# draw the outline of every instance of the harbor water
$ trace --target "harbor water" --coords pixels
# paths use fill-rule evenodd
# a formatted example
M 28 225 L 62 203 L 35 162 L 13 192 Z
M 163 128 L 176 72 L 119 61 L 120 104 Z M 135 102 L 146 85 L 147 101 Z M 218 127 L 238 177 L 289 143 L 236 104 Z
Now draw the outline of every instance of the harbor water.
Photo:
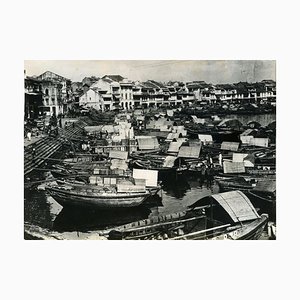
M 83 232 L 103 229 L 147 218 L 152 216 L 181 211 L 198 200 L 206 196 L 220 192 L 219 188 L 215 182 L 210 185 L 191 175 L 185 174 L 171 180 L 162 182 L 162 189 L 156 196 L 151 198 L 141 206 L 135 208 L 119 210 L 108 210 L 104 211 L 98 210 L 87 210 L 80 208 L 62 208 L 51 196 L 47 194 L 43 188 L 43 184 L 24 189 L 24 219 L 26 223 L 38 226 L 47 229 L 60 232 L 69 232 L 78 231 Z M 237 117 L 244 125 L 251 121 L 256 121 L 265 126 L 276 119 L 275 113 L 266 115 L 246 116 L 236 116 L 230 115 L 226 117 L 230 118 Z M 39 171 L 35 171 L 30 175 L 31 181 L 42 181 L 50 177 L 50 172 Z M 272 212 L 265 208 L 259 208 L 261 213 L 265 212 L 271 214 L 272 220 Z

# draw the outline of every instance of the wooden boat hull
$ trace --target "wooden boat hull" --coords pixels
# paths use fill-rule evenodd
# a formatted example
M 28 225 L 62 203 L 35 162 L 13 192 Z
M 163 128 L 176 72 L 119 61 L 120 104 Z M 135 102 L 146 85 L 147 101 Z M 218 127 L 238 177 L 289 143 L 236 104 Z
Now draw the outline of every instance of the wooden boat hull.
M 264 214 L 260 216 L 260 218 L 242 226 L 239 228 L 228 233 L 225 233 L 213 239 L 219 239 L 244 240 L 255 240 L 259 239 L 268 221 L 268 215 Z
M 197 240 L 201 239 L 208 240 L 255 240 L 259 239 L 268 221 L 268 215 L 264 214 L 261 217 L 253 221 L 248 222 L 241 225 L 235 226 L 230 228 L 230 227 L 225 230 L 223 230 L 211 233 L 212 236 L 208 236 L 202 232 L 196 233 L 189 235 L 184 235 L 180 237 L 172 238 L 178 240 Z
M 96 191 L 92 194 L 88 194 L 84 195 L 73 191 L 69 191 L 53 187 L 46 187 L 46 189 L 55 200 L 61 205 L 65 207 L 72 206 L 94 207 L 106 209 L 107 208 L 122 208 L 135 207 L 140 205 L 151 195 L 149 191 L 142 192 L 138 193 L 101 193 Z
M 138 161 L 134 161 L 132 165 L 134 169 L 135 168 L 139 169 L 156 170 L 160 172 L 158 173 L 165 174 L 170 174 L 175 172 L 177 170 L 174 168 L 157 168 L 150 166 L 148 166 Z
M 219 186 L 221 192 L 236 190 L 244 191 L 248 191 L 254 188 L 253 186 L 245 184 L 241 184 L 235 183 L 225 180 L 219 180 L 217 179 L 216 181 Z

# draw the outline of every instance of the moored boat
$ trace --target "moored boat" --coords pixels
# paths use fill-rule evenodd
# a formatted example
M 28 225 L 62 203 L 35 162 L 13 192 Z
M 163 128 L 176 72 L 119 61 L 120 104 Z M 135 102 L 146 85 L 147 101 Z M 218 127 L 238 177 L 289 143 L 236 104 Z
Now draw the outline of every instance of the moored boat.
M 82 182 L 74 180 L 65 179 L 56 181 L 56 185 L 52 184 L 46 186 L 46 189 L 57 202 L 63 206 L 80 206 L 104 208 L 122 208 L 138 206 L 149 197 L 155 195 L 161 188 L 157 181 L 157 171 L 139 170 L 140 172 L 134 169 L 131 177 L 119 177 L 108 175 L 94 175 L 88 177 L 88 181 Z
M 110 229 L 99 233 L 99 234 L 107 237 L 110 239 L 169 239 L 173 240 L 202 239 L 230 239 L 234 240 L 239 239 L 258 239 L 262 233 L 268 221 L 268 215 L 264 214 L 260 216 L 244 193 L 240 191 L 232 191 L 223 193 L 211 195 L 197 201 L 183 212 L 156 217 L 149 218 Z
M 248 191 L 252 189 L 256 186 L 257 181 L 253 178 L 241 177 L 234 177 L 230 178 L 231 177 L 222 179 L 216 178 L 216 181 L 219 186 L 221 192 L 222 191 L 228 191 L 237 190 L 244 191 Z
M 115 188 L 117 189 L 105 187 L 101 188 L 95 186 L 93 187 L 85 185 L 71 185 L 67 183 L 62 185 L 56 186 L 46 186 L 46 189 L 50 194 L 60 205 L 65 206 L 83 206 L 87 207 L 108 208 L 122 208 L 139 206 L 144 201 L 151 196 L 150 191 L 140 188 L 135 189 L 133 186 L 129 191 L 120 187 Z
M 158 171 L 160 177 L 171 175 L 175 175 L 182 174 L 189 169 L 187 165 L 182 158 L 180 158 L 173 156 L 164 156 L 160 155 L 154 156 L 155 155 L 151 156 L 139 157 L 139 159 L 134 159 L 130 165 L 134 168 L 141 169 L 154 170 Z

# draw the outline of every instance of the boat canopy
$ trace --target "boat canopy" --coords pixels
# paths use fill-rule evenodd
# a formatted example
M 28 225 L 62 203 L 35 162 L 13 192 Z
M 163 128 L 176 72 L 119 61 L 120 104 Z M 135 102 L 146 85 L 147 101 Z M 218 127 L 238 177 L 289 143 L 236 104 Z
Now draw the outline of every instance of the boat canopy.
M 163 167 L 171 168 L 174 166 L 175 160 L 178 158 L 174 156 L 167 156 L 164 161 L 163 163 Z
M 235 162 L 243 162 L 245 167 L 254 167 L 255 162 L 255 158 L 253 154 L 243 153 L 233 153 L 233 156 L 232 161 Z
M 110 169 L 112 170 L 117 169 L 124 170 L 124 171 L 128 169 L 128 165 L 125 160 L 117 159 L 113 159 L 112 158 L 111 163 Z
M 150 150 L 159 149 L 159 144 L 157 138 L 158 137 L 154 137 L 150 136 L 150 137 L 137 138 L 138 146 L 140 150 Z
M 179 150 L 178 157 L 189 158 L 199 158 L 201 149 L 201 145 L 197 145 L 193 146 L 182 146 Z
M 156 187 L 157 185 L 158 175 L 158 171 L 156 170 L 138 169 L 133 169 L 133 178 L 136 179 L 145 179 L 146 181 L 146 186 Z
M 254 146 L 263 147 L 268 147 L 269 142 L 269 138 L 252 138 L 251 140 L 250 138 L 249 144 Z
M 210 143 L 213 142 L 213 139 L 211 135 L 203 134 L 198 134 L 198 139 L 202 142 L 206 143 Z
M 171 142 L 169 146 L 168 152 L 173 152 L 178 153 L 179 151 L 180 146 L 181 148 L 182 142 L 183 141 L 178 141 L 176 142 Z
M 225 142 L 222 142 L 221 146 L 221 150 L 237 151 L 239 147 L 239 142 L 229 142 L 223 141 Z
M 245 171 L 245 169 L 244 162 L 238 162 L 224 161 L 223 164 L 224 173 L 226 174 L 231 173 L 244 173 Z
M 128 152 L 124 151 L 115 150 L 111 150 L 109 153 L 109 158 L 114 159 L 127 160 L 128 156 Z
M 247 144 L 249 145 L 251 141 L 254 137 L 255 136 L 249 136 L 251 135 L 245 136 L 240 135 L 240 139 L 242 143 L 243 144 Z
M 218 202 L 219 205 L 223 207 L 223 208 L 228 214 L 235 223 L 237 222 L 244 221 L 253 220 L 259 218 L 259 216 L 248 197 L 244 193 L 240 191 L 231 191 L 222 193 L 210 195 L 214 200 Z
M 166 141 L 173 141 L 173 139 L 175 139 L 179 138 L 179 133 L 169 133 L 166 139 Z
M 274 179 L 265 179 L 267 180 L 258 181 L 257 185 L 254 187 L 253 191 L 258 191 L 271 193 L 275 193 L 276 191 L 276 180 Z

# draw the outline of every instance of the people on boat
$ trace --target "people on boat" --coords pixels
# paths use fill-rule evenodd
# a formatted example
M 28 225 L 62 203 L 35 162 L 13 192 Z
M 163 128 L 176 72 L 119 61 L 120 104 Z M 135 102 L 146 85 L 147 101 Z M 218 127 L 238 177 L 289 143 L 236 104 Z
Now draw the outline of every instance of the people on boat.
M 207 167 L 206 171 L 206 175 L 207 185 L 209 187 L 211 187 L 213 182 L 214 176 L 214 172 L 213 165 L 211 164 Z
M 86 151 L 87 149 L 87 144 L 84 142 L 83 142 L 81 147 L 83 151 Z
M 200 182 L 201 186 L 205 181 L 206 171 L 206 165 L 204 163 L 201 165 L 200 174 Z
M 89 153 L 91 150 L 91 146 L 89 140 L 86 146 L 86 149 Z
M 32 151 L 32 158 L 34 161 L 36 154 L 36 150 L 33 146 Z
M 223 166 L 223 159 L 222 154 L 223 153 L 219 152 L 219 158 L 218 156 L 219 161 L 219 165 L 222 166 Z
M 31 141 L 31 133 L 30 129 L 27 133 L 28 142 L 29 141 Z

